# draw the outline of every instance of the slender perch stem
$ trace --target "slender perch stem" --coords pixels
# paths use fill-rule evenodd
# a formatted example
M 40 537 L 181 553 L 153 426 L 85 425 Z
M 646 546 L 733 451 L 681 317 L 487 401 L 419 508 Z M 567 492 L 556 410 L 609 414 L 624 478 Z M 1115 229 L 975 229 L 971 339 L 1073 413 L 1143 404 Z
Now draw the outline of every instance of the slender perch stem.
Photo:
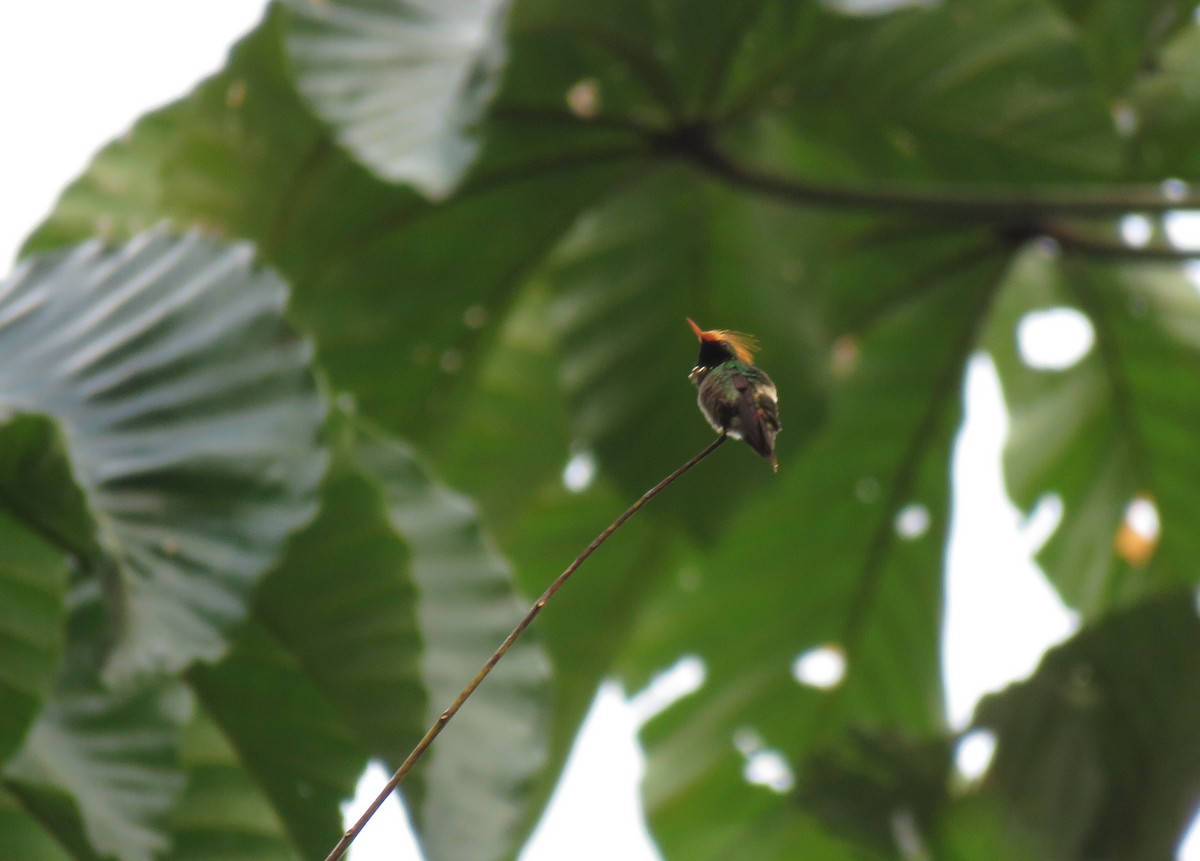
M 722 433 L 701 451 L 645 493 L 590 543 L 587 547 L 550 585 L 450 705 L 439 717 L 413 749 L 388 782 L 352 827 L 348 829 L 327 857 L 325 861 L 338 861 L 385 800 L 400 784 L 447 724 L 536 617 L 548 601 L 565 583 L 584 561 L 626 521 L 663 490 L 709 455 L 725 441 L 726 436 Z

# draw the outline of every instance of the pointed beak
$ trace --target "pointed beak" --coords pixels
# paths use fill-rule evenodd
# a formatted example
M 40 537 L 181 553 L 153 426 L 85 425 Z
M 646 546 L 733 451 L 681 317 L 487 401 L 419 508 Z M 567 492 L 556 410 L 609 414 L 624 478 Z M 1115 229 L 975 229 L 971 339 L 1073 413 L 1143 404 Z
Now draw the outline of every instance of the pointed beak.
M 685 318 L 687 322 L 696 335 L 698 339 L 703 340 L 705 332 L 690 318 Z

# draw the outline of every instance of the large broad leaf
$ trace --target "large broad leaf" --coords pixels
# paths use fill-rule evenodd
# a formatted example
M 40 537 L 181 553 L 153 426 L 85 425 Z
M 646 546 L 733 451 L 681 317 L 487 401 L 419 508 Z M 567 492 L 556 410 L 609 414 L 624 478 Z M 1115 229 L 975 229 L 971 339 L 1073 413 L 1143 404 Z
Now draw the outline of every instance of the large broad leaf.
M 97 855 L 128 861 L 149 861 L 168 847 L 167 820 L 184 782 L 179 766 L 179 733 L 190 712 L 191 698 L 180 683 L 164 679 L 132 686 L 117 694 L 107 689 L 95 675 L 93 636 L 82 636 L 77 624 L 71 653 L 51 699 L 34 724 L 19 754 L 4 767 L 5 782 L 24 807 L 69 846 L 93 847 Z M 86 600 L 87 611 L 72 618 L 83 618 L 94 636 L 99 627 L 98 597 Z
M 197 710 L 184 736 L 181 757 L 188 781 L 171 820 L 173 838 L 171 851 L 164 856 L 171 861 L 224 861 L 235 858 L 245 861 L 293 861 L 297 857 L 277 812 L 270 805 L 262 790 L 243 767 L 229 741 L 205 712 Z
M 0 852 L 5 858 L 34 859 L 38 861 L 91 861 L 94 855 L 89 857 L 87 847 L 71 847 L 80 851 L 69 853 L 55 838 L 21 807 L 18 801 L 7 790 L 0 790 Z
M 0 667 L 0 741 L 0 764 L 16 749 L 50 689 L 64 647 L 68 562 L 63 554 L 73 547 L 87 548 L 93 539 L 79 490 L 71 481 L 61 442 L 51 422 L 38 416 L 16 415 L 0 424 Z
M 594 448 L 602 468 L 616 477 L 630 500 L 635 498 L 709 442 L 711 431 L 698 412 L 687 374 L 695 362 L 697 345 L 684 316 L 696 317 L 708 328 L 746 329 L 778 344 L 792 343 L 789 352 L 763 353 L 762 363 L 788 398 L 781 410 L 786 431 L 779 439 L 781 462 L 804 441 L 823 412 L 822 394 L 813 390 L 814 341 L 821 338 L 805 320 L 808 300 L 791 295 L 787 285 L 759 281 L 750 292 L 742 279 L 754 282 L 758 268 L 781 264 L 780 257 L 801 258 L 818 244 L 822 235 L 811 216 L 739 198 L 683 170 L 664 170 L 606 203 L 579 221 L 543 269 L 555 294 L 550 320 L 561 342 L 563 387 L 572 401 L 574 431 L 581 443 Z M 705 466 L 731 505 L 749 488 L 770 480 L 770 469 L 742 452 L 727 452 Z M 721 512 L 700 494 L 678 494 L 664 498 L 656 507 L 676 512 L 698 534 L 714 532 Z M 787 234 L 792 247 L 764 249 L 766 238 Z M 761 265 L 755 258 L 760 250 L 772 255 Z
M 857 292 L 859 308 L 875 306 L 875 314 L 851 319 L 833 357 L 836 374 L 828 424 L 760 497 L 737 512 L 711 553 L 695 560 L 690 587 L 666 590 L 661 612 L 646 619 L 647 650 L 636 657 L 635 679 L 668 665 L 685 652 L 701 657 L 707 669 L 703 688 L 645 727 L 649 767 L 644 793 L 656 834 L 671 857 L 791 857 L 834 850 L 812 817 L 821 813 L 819 802 L 790 794 L 790 778 L 782 774 L 775 790 L 750 784 L 752 758 L 777 757 L 803 786 L 822 757 L 846 744 L 852 727 L 918 740 L 942 730 L 942 702 L 938 672 L 942 539 L 947 528 L 949 444 L 960 417 L 959 394 L 963 370 L 1003 265 L 1003 258 L 967 243 L 921 274 L 897 274 L 874 283 L 856 278 L 855 266 L 873 267 L 871 250 L 859 249 L 842 289 Z M 845 657 L 845 677 L 833 691 L 797 684 L 793 667 L 799 656 L 822 645 Z M 697 478 L 693 492 L 718 501 L 722 490 Z M 931 254 L 917 246 L 913 257 Z
M 118 237 L 165 218 L 255 240 L 267 260 L 282 270 L 293 290 L 293 314 L 317 339 L 322 362 L 337 387 L 350 390 L 364 413 L 419 440 L 437 439 L 453 421 L 454 392 L 471 380 L 519 284 L 582 208 L 640 169 L 642 146 L 631 133 L 606 127 L 559 127 L 512 120 L 494 130 L 468 181 L 452 200 L 434 206 L 413 192 L 376 179 L 337 147 L 295 93 L 283 52 L 281 16 L 273 15 L 233 51 L 228 68 L 200 86 L 193 95 L 140 121 L 129 135 L 105 148 L 26 246 L 25 251 L 57 246 L 92 234 L 99 223 Z
M 7 513 L 0 512 L 0 601 L 0 700 L 5 704 L 0 713 L 0 762 L 4 761 L 19 745 L 31 721 L 40 708 L 48 692 L 63 648 L 67 565 L 63 556 L 11 518 Z
M 12 416 L 0 429 L 0 506 L 63 551 L 72 554 L 80 564 L 92 561 L 101 553 L 97 543 L 96 526 L 89 513 L 83 494 L 72 478 L 71 467 L 62 437 L 53 421 L 43 416 L 26 414 Z
M 502 0 L 459 0 L 453 3 L 424 0 L 290 0 L 289 49 L 296 68 L 298 86 L 319 115 L 332 124 L 339 141 L 375 172 L 390 180 L 410 182 L 431 197 L 444 197 L 459 180 L 479 148 L 472 129 L 494 92 L 503 58 L 501 31 L 507 3 Z
M 1200 624 L 1193 594 L 1176 592 L 1135 605 L 1100 622 L 1048 653 L 1033 677 L 981 702 L 975 722 L 997 734 L 996 754 L 983 789 L 1004 801 L 1009 832 L 1035 837 L 1046 857 L 1099 859 L 1170 858 L 1200 800 L 1200 697 L 1193 682 L 1200 670 Z
M 1120 142 L 1109 115 L 1109 106 L 1091 74 L 1077 32 L 1043 0 L 998 0 L 986 3 L 947 2 L 906 9 L 871 19 L 849 19 L 823 11 L 817 4 L 768 3 L 740 43 L 730 63 L 726 115 L 742 121 L 749 113 L 760 116 L 756 135 L 746 135 L 744 126 L 731 126 L 735 138 L 788 173 L 815 178 L 934 179 L 1007 184 L 1114 176 L 1120 168 Z M 777 134 L 780 126 L 789 130 L 787 139 Z
M 710 439 L 685 378 L 696 347 L 681 318 L 755 331 L 783 396 L 782 472 L 777 479 L 745 448 L 728 445 L 646 513 L 540 621 L 563 671 L 556 751 L 588 684 L 614 662 L 634 684 L 688 652 L 704 658 L 709 677 L 703 690 L 651 725 L 648 794 L 664 850 L 681 858 L 843 856 L 878 844 L 883 808 L 866 806 L 859 840 L 826 835 L 835 818 L 808 793 L 777 794 L 744 781 L 743 770 L 774 751 L 806 789 L 828 788 L 832 761 L 854 774 L 874 765 L 853 740 L 870 738 L 883 753 L 918 750 L 941 729 L 937 653 L 947 462 L 962 369 L 1002 262 L 989 242 L 944 229 L 947 204 L 957 225 L 994 216 L 976 194 L 914 183 L 956 180 L 1045 201 L 1046 188 L 1194 163 L 1190 117 L 1170 114 L 1173 99 L 1191 106 L 1186 33 L 1168 49 L 1169 67 L 1137 93 L 1151 130 L 1123 140 L 1111 119 L 1113 87 L 1127 80 L 1129 51 L 1112 77 L 1100 76 L 1083 3 L 952 1 L 862 21 L 814 4 L 612 0 L 584 5 L 523 0 L 512 7 L 504 84 L 481 124 L 481 153 L 458 190 L 436 206 L 354 164 L 296 96 L 282 50 L 282 13 L 237 48 L 226 70 L 104 151 L 33 241 L 42 247 L 106 228 L 120 235 L 164 217 L 255 239 L 298 289 L 297 315 L 313 330 L 334 384 L 355 396 L 362 413 L 411 435 L 453 468 L 456 483 L 481 496 L 522 565 L 521 582 L 536 592 L 617 510 Z M 478 802 L 455 793 L 451 754 L 491 748 L 455 744 L 453 725 L 432 754 L 445 782 L 410 797 L 428 834 Z M 787 670 L 797 654 L 822 641 L 842 646 L 850 668 L 838 692 L 798 688 Z M 894 203 L 884 180 L 924 193 L 903 223 L 829 216 L 809 208 L 853 199 L 866 208 Z M 553 474 L 572 444 L 595 447 L 602 472 L 591 493 L 569 498 Z M 992 805 L 968 800 L 953 823 L 914 807 L 915 825 L 958 836 L 932 848 L 969 846 L 961 821 L 994 822 Z M 461 659 L 476 664 L 496 643 L 463 631 L 505 626 L 483 611 L 484 626 L 447 609 L 434 628 L 482 653 Z M 351 703 L 370 687 L 321 683 L 321 691 L 358 735 L 384 727 Z M 850 188 L 747 182 L 753 166 Z M 368 480 L 352 479 L 335 496 L 376 517 Z M 490 762 L 502 777 L 469 783 L 505 791 L 520 766 L 500 755 Z M 376 33 L 341 30 L 336 54 L 376 43 Z M 1003 240 L 1046 228 L 1020 207 Z M 541 338 L 506 342 L 510 309 Z M 505 832 L 514 810 L 479 824 Z M 732 166 L 711 155 L 714 143 L 739 159 Z M 775 192 L 775 205 L 751 197 L 750 188 Z M 362 21 L 400 8 L 377 4 Z M 444 609 L 462 598 L 434 591 Z M 506 661 L 479 695 L 513 668 Z M 308 643 L 293 658 L 321 658 Z M 556 374 L 570 396 L 569 424 Z
M 1113 2 L 1109 0 L 1057 0 L 1057 4 L 1072 21 L 1080 33 L 1081 41 L 1091 68 L 1108 93 L 1115 98 L 1123 97 L 1132 83 L 1149 68 L 1153 68 L 1158 51 L 1172 36 L 1192 23 L 1193 4 L 1179 0 L 1134 0 L 1130 2 Z
M 257 717 L 282 695 L 263 688 L 262 673 L 246 656 L 258 654 L 260 664 L 269 652 L 242 646 L 212 671 L 194 671 L 191 678 L 249 770 L 265 786 L 299 844 L 309 851 L 318 844 L 322 811 L 313 807 L 330 795 L 315 785 L 299 799 L 290 793 L 298 780 L 311 784 L 332 767 L 296 775 L 288 751 L 315 745 L 313 715 L 320 714 L 328 727 L 338 724 L 369 754 L 396 766 L 519 618 L 506 566 L 489 547 L 466 500 L 437 483 L 408 447 L 345 417 L 336 424 L 337 453 L 324 490 L 322 512 L 293 539 L 281 564 L 265 579 L 256 602 L 256 618 L 277 642 L 270 665 L 295 698 L 302 692 L 313 704 L 287 711 L 310 715 L 299 724 L 284 715 L 262 728 Z M 532 783 L 544 763 L 548 674 L 539 648 L 522 642 L 475 695 L 402 788 L 429 858 L 505 858 L 516 849 L 527 821 Z M 462 790 L 463 774 L 469 775 L 470 792 Z M 267 639 L 260 631 L 249 644 Z
M 1171 177 L 1194 181 L 1200 178 L 1200 161 L 1193 143 L 1200 131 L 1200 29 L 1192 26 L 1177 34 L 1164 48 L 1156 59 L 1153 74 L 1143 74 L 1131 89 L 1129 101 L 1126 105 L 1127 123 L 1133 123 L 1130 136 L 1131 164 L 1142 178 L 1158 181 Z
M 553 330 L 546 325 L 549 306 L 548 291 L 540 286 L 526 290 L 504 319 L 492 347 L 483 358 L 472 388 L 456 415 L 453 431 L 430 441 L 429 450 L 448 484 L 473 488 L 471 495 L 492 532 L 500 537 L 529 518 L 528 506 L 562 485 L 562 473 L 573 453 L 585 454 L 573 441 L 568 408 L 558 382 L 559 358 Z M 539 594 L 545 584 L 533 585 L 524 580 L 526 593 Z M 514 440 L 536 438 L 537 445 L 514 445 Z M 524 577 L 527 572 L 518 565 L 517 576 Z
M 244 626 L 227 656 L 219 664 L 194 666 L 187 677 L 201 705 L 236 750 L 243 767 L 270 802 L 291 841 L 303 858 L 320 858 L 336 842 L 342 830 L 338 804 L 352 795 L 357 778 L 367 764 L 365 752 L 354 742 L 341 718 L 294 658 L 259 625 Z
M 1017 503 L 1029 509 L 1045 494 L 1057 494 L 1063 502 L 1062 522 L 1039 556 L 1065 601 L 1091 616 L 1173 583 L 1197 581 L 1196 557 L 1200 550 L 1194 525 L 1195 475 L 1200 474 L 1200 457 L 1191 443 L 1195 425 L 1195 392 L 1200 389 L 1200 343 L 1195 322 L 1200 316 L 1200 295 L 1179 270 L 1145 266 L 1118 270 L 1068 258 L 1058 260 L 1033 251 L 1014 270 L 988 337 L 1014 421 L 1006 453 L 1007 483 Z M 1053 308 L 1071 308 L 1087 316 L 1094 334 L 1094 344 L 1078 363 L 1063 370 L 1032 368 L 1022 354 L 1017 335 L 1026 315 Z M 1147 495 L 1157 507 L 1162 538 L 1156 552 L 1151 538 L 1144 555 L 1118 552 L 1117 537 L 1127 507 L 1139 493 Z
M 546 324 L 550 292 L 540 287 L 527 291 L 505 321 L 502 332 L 482 368 L 453 435 L 445 435 L 433 449 L 441 474 L 453 484 L 478 488 L 473 495 L 482 516 L 515 569 L 514 576 L 525 595 L 539 595 L 570 562 L 631 501 L 596 474 L 592 452 L 572 440 L 567 405 L 557 383 L 558 364 L 553 331 Z M 548 766 L 539 776 L 534 807 L 539 808 L 549 796 L 599 682 L 609 671 L 636 619 L 641 599 L 658 584 L 655 572 L 666 570 L 680 543 L 673 529 L 652 516 L 634 519 L 555 596 L 553 605 L 536 620 L 536 632 L 554 663 Z M 503 684 L 503 666 L 488 684 Z M 537 444 L 515 446 L 512 441 L 534 438 Z
M 173 237 L 156 230 L 112 251 L 94 243 L 60 254 L 26 260 L 0 290 L 0 403 L 54 416 L 65 431 L 74 470 L 99 528 L 102 547 L 116 565 L 109 591 L 117 609 L 117 638 L 107 671 L 114 678 L 160 669 L 177 669 L 196 659 L 220 655 L 228 628 L 245 616 L 250 588 L 279 553 L 285 537 L 310 516 L 325 459 L 317 438 L 324 411 L 308 366 L 311 351 L 282 322 L 286 288 L 273 273 L 254 267 L 250 247 L 221 245 L 197 236 Z
M 411 577 L 420 597 L 416 609 L 424 646 L 421 668 L 429 698 L 425 724 L 432 724 L 520 619 L 523 607 L 512 596 L 509 570 L 482 533 L 470 502 L 434 481 L 408 447 L 381 434 L 362 431 L 356 447 L 358 464 L 379 482 L 391 524 L 412 549 Z M 415 826 L 427 856 L 438 861 L 505 858 L 513 853 L 529 812 L 526 807 L 533 778 L 544 765 L 546 754 L 548 664 L 540 647 L 522 640 L 510 651 L 492 679 L 481 686 L 427 754 L 421 768 L 423 781 L 417 793 L 407 793 Z
M 344 428 L 322 496 L 322 508 L 313 522 L 293 538 L 281 563 L 266 577 L 256 598 L 256 616 L 281 641 L 351 728 L 357 740 L 376 757 L 399 764 L 427 728 L 428 698 L 421 672 L 422 636 L 416 619 L 417 592 L 411 578 L 411 549 L 390 524 L 379 484 L 356 464 L 349 433 Z

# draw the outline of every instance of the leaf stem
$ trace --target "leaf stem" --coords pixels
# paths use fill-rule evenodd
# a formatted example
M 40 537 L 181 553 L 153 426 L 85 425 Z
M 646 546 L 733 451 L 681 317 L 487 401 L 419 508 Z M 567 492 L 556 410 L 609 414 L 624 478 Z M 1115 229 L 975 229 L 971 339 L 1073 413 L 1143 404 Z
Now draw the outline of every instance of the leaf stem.
M 581 554 L 553 581 L 445 711 L 444 710 L 360 817 L 345 833 L 327 857 L 325 861 L 338 861 L 385 800 L 400 784 L 452 718 L 537 616 L 548 601 L 595 550 L 632 516 L 654 497 L 716 450 L 728 438 L 723 434 L 717 437 L 702 450 L 645 493 L 593 540 Z
M 1118 216 L 1132 212 L 1161 213 L 1179 209 L 1200 208 L 1200 189 L 1188 186 L 1171 193 L 1153 184 L 1100 185 L 1092 187 L 1052 189 L 1030 187 L 1006 189 L 983 185 L 947 185 L 931 186 L 875 184 L 869 187 L 836 184 L 769 173 L 734 161 L 716 145 L 711 127 L 701 123 L 676 127 L 654 137 L 658 152 L 683 158 L 702 170 L 734 186 L 785 202 L 824 208 L 908 214 L 936 221 L 1027 228 L 1049 218 L 1098 218 Z

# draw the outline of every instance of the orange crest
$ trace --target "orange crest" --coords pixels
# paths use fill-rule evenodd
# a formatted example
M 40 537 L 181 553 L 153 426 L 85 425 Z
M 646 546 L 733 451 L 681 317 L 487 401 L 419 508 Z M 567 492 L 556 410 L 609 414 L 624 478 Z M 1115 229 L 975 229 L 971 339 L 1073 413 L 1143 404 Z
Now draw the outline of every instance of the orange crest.
M 758 351 L 758 343 L 754 337 L 744 333 L 726 330 L 702 330 L 691 318 L 686 318 L 688 323 L 700 340 L 726 343 L 739 360 L 748 364 L 753 364 L 754 358 L 754 351 Z

